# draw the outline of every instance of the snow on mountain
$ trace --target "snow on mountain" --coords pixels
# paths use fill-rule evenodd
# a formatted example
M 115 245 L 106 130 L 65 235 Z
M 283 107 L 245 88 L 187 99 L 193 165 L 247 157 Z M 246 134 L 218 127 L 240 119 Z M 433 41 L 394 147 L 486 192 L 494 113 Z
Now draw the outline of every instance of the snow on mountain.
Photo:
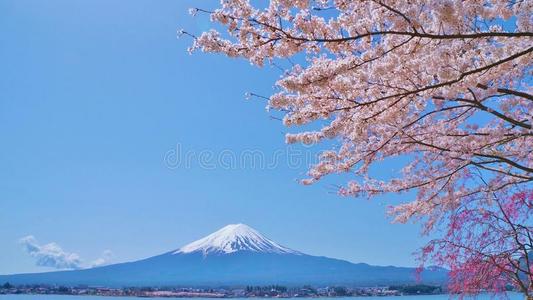
M 250 251 L 266 253 L 289 254 L 302 254 L 299 252 L 282 246 L 264 236 L 254 229 L 244 224 L 230 224 L 211 234 L 203 238 L 193 242 L 177 250 L 173 254 L 201 252 L 203 255 L 214 254 L 226 254 L 241 251 Z

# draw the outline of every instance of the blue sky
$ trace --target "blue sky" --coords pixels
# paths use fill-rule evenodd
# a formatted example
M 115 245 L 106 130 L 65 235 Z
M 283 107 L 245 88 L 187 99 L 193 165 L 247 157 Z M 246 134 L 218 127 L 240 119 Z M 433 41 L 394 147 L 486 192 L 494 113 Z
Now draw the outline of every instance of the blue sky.
M 52 269 L 38 266 L 17 241 L 31 234 L 42 244 L 55 242 L 65 251 L 76 253 L 86 262 L 99 258 L 104 250 L 112 250 L 113 262 L 130 261 L 172 250 L 230 223 L 246 223 L 283 245 L 308 253 L 382 265 L 416 265 L 412 254 L 423 242 L 416 225 L 391 224 L 384 214 L 388 202 L 339 197 L 333 193 L 330 184 L 343 182 L 343 178 L 331 178 L 314 186 L 302 186 L 295 181 L 304 177 L 306 167 L 293 168 L 283 160 L 274 168 L 205 168 L 195 161 L 188 167 L 169 168 L 164 157 L 179 145 L 182 151 L 197 154 L 204 150 L 217 155 L 224 151 L 238 155 L 249 150 L 260 150 L 267 159 L 286 148 L 283 135 L 288 131 L 279 121 L 270 119 L 263 101 L 245 101 L 244 94 L 247 90 L 268 96 L 281 72 L 271 67 L 257 69 L 245 61 L 198 53 L 191 56 L 185 51 L 192 41 L 187 38 L 176 39 L 176 31 L 181 28 L 197 33 L 210 27 L 208 17 L 189 17 L 187 9 L 195 5 L 194 1 L 101 1 L 57 1 L 0 0 L 0 134 L 2 138 L 0 153 L 0 274 L 45 271 Z M 375 171 L 384 177 L 396 167 L 388 163 Z M 201 1 L 208 9 L 218 1 Z M 315 151 L 297 146 L 298 151 Z

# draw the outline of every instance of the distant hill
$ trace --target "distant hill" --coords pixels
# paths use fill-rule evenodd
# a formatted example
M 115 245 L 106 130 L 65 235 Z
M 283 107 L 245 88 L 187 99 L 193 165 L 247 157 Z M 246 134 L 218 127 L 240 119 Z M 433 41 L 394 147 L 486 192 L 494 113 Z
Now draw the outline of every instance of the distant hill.
M 142 260 L 82 270 L 62 271 L 42 273 L 7 275 L 0 276 L 0 282 L 8 282 L 16 284 L 92 285 L 113 287 L 136 286 L 166 286 L 211 287 L 280 284 L 292 286 L 311 285 L 321 286 L 332 285 L 361 286 L 403 284 L 411 284 L 416 283 L 415 269 L 389 266 L 374 266 L 362 263 L 355 264 L 343 260 L 307 255 L 280 245 L 265 237 L 255 230 L 244 224 L 233 224 L 225 227 L 201 239 L 176 250 Z M 447 273 L 443 268 L 434 270 L 425 270 L 421 275 L 421 283 L 432 284 L 441 284 L 446 281 Z

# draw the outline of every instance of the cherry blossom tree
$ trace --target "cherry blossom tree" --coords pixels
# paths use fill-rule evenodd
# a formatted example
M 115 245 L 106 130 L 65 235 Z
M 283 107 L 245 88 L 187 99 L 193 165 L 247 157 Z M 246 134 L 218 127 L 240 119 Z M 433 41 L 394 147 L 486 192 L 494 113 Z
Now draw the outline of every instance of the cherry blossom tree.
M 406 199 L 389 210 L 396 222 L 421 221 L 424 233 L 442 233 L 441 237 L 431 242 L 421 252 L 422 263 L 432 261 L 450 269 L 450 288 L 453 292 L 477 293 L 483 290 L 501 291 L 511 284 L 529 296 L 533 290 L 532 259 L 533 157 L 533 93 L 531 89 L 533 48 L 533 0 L 493 0 L 475 1 L 447 0 L 360 0 L 272 0 L 263 7 L 255 7 L 246 0 L 222 0 L 220 8 L 210 12 L 197 7 L 190 12 L 208 14 L 219 30 L 214 29 L 196 36 L 192 33 L 182 32 L 195 38 L 191 49 L 243 58 L 258 66 L 288 61 L 291 65 L 276 83 L 278 91 L 268 98 L 268 108 L 282 112 L 284 125 L 293 128 L 303 125 L 316 129 L 286 134 L 287 143 L 315 144 L 327 140 L 335 140 L 337 145 L 321 153 L 319 162 L 311 167 L 303 183 L 312 184 L 331 174 L 352 173 L 354 178 L 338 189 L 340 195 L 373 197 L 388 193 L 401 194 Z M 392 178 L 377 178 L 370 173 L 370 166 L 383 166 L 386 160 L 397 157 L 408 158 L 401 172 Z
M 452 292 L 467 294 L 475 294 L 482 291 L 504 292 L 509 286 L 513 286 L 524 292 L 526 296 L 530 296 L 532 278 L 533 256 L 531 250 L 533 239 L 531 228 L 525 225 L 533 212 L 533 192 L 523 190 L 512 195 L 496 192 L 492 195 L 492 205 L 487 206 L 485 196 L 472 196 L 462 199 L 461 205 L 450 214 L 447 226 L 444 231 L 443 237 L 432 241 L 421 250 L 421 258 L 423 262 L 430 261 L 450 268 L 450 278 L 449 287 Z

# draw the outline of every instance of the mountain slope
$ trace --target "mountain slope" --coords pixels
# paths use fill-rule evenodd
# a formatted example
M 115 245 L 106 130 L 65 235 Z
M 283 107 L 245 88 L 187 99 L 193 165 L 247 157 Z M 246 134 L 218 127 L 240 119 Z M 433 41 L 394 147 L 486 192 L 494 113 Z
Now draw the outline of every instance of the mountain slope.
M 288 285 L 340 285 L 355 286 L 415 283 L 415 268 L 406 268 L 373 266 L 365 264 L 354 264 L 343 260 L 307 255 L 280 245 L 270 240 L 244 224 L 229 225 L 206 237 L 176 250 L 146 259 L 138 261 L 82 270 L 0 276 L 0 282 L 8 281 L 15 284 L 38 283 L 42 284 L 122 286 L 174 286 L 203 287 L 281 284 Z M 443 283 L 447 274 L 442 271 L 427 271 L 422 274 L 423 283 Z

